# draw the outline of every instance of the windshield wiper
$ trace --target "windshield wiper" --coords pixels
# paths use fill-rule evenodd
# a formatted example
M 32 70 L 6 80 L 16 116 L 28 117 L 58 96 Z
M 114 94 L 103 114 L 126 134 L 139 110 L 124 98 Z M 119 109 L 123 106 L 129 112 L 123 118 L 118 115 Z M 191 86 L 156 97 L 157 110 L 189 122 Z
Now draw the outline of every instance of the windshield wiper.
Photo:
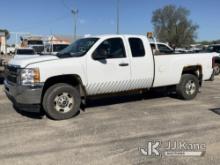
M 57 53 L 56 56 L 60 58 L 64 58 L 71 57 L 71 54 L 69 53 Z
M 76 53 L 71 53 L 69 54 L 73 57 L 80 57 L 84 55 L 84 52 L 78 52 Z
M 64 58 L 73 57 L 79 57 L 85 54 L 82 52 L 78 52 L 76 53 L 57 53 L 57 55 L 56 56 L 60 58 Z

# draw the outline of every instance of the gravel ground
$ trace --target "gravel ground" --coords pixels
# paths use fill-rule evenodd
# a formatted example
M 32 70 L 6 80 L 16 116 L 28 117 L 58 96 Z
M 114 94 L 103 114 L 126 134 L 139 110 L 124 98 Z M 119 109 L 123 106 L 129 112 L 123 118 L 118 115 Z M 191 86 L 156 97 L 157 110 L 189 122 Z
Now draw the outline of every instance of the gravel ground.
M 160 94 L 147 96 L 139 95 L 109 98 L 90 101 L 88 107 L 77 116 L 69 120 L 61 121 L 53 121 L 41 115 L 28 113 L 20 114 L 14 110 L 11 103 L 5 96 L 2 84 L 0 87 L 0 149 L 0 164 L 24 165 L 35 164 L 39 165 L 74 164 L 74 165 L 81 164 L 85 165 L 88 164 L 122 164 L 126 165 L 131 164 L 149 164 L 184 165 L 189 164 L 208 165 L 220 164 L 220 101 L 220 77 L 213 82 L 205 82 L 201 92 L 195 100 L 191 101 L 183 101 Z M 170 157 L 144 156 L 139 149 L 140 147 L 147 148 L 147 141 L 160 140 L 163 144 L 167 141 L 184 141 L 190 143 L 206 144 L 206 154 L 202 157 L 186 157 L 182 156 L 174 157 Z

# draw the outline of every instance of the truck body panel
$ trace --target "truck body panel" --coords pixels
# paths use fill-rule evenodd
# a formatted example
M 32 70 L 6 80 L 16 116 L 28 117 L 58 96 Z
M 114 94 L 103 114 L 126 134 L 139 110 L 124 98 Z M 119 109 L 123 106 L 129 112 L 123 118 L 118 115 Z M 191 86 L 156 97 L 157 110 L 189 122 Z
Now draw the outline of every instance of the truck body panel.
M 203 78 L 203 80 L 208 80 L 213 71 L 212 66 L 212 59 L 213 55 L 209 53 L 210 54 L 204 53 L 199 53 L 201 54 L 195 53 L 197 54 L 184 54 L 174 55 L 176 54 L 170 55 L 163 55 L 155 56 L 155 79 L 153 87 L 159 87 L 169 85 L 174 85 L 179 83 L 183 70 L 185 67 L 194 66 L 200 66 L 202 70 Z

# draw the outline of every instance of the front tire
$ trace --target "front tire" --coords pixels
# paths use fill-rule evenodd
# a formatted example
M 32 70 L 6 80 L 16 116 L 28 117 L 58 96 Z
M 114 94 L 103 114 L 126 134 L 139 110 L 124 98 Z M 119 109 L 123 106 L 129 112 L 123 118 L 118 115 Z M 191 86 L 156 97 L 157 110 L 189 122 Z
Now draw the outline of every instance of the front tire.
M 195 76 L 191 74 L 185 74 L 183 75 L 182 75 L 180 83 L 178 84 L 176 90 L 177 94 L 181 99 L 186 100 L 190 100 L 194 99 L 197 95 L 199 91 L 199 87 L 200 87 L 198 78 Z
M 43 99 L 43 107 L 45 111 L 48 116 L 49 117 L 55 120 L 63 120 L 71 118 L 77 114 L 79 112 L 80 108 L 81 99 L 79 91 L 74 87 L 68 84 L 60 83 L 59 83 L 49 87 L 49 88 L 46 92 Z

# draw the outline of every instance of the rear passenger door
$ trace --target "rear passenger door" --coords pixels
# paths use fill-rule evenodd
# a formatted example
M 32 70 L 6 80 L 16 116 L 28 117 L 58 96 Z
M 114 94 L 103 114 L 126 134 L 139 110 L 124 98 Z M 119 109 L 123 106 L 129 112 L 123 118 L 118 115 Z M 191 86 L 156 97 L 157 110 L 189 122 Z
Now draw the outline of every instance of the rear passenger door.
M 154 75 L 154 63 L 152 53 L 149 42 L 146 41 L 146 38 L 142 37 L 128 37 L 127 39 L 129 47 L 130 47 L 130 55 L 131 61 L 130 59 L 131 67 L 131 88 L 134 89 L 150 88 L 152 86 Z

